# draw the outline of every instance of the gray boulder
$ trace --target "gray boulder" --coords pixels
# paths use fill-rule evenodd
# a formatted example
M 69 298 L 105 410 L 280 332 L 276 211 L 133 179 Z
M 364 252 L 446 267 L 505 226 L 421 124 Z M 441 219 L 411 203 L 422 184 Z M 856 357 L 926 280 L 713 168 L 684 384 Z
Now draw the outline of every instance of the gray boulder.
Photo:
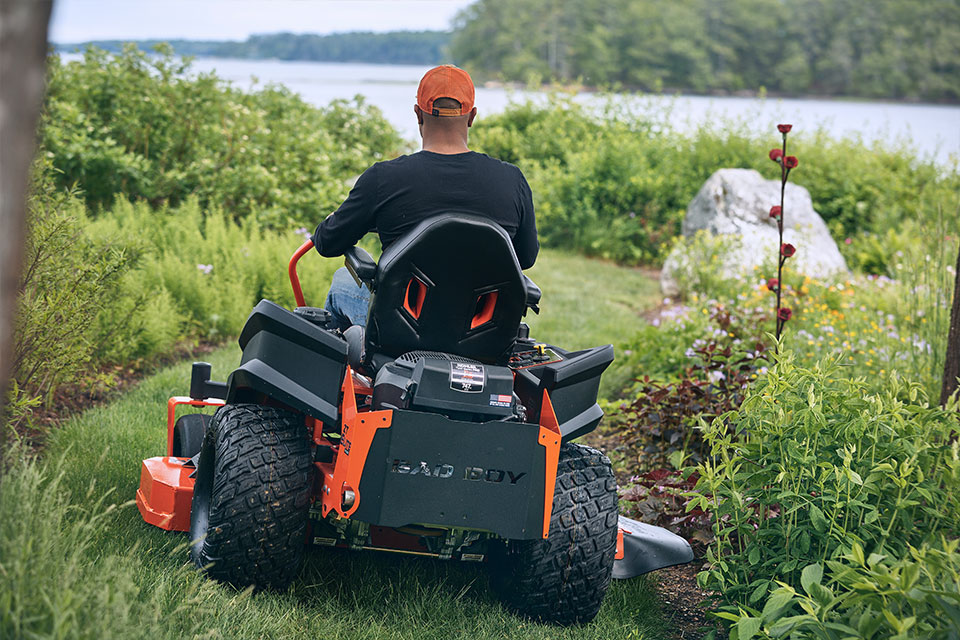
M 724 248 L 718 267 L 722 276 L 732 278 L 750 275 L 759 267 L 764 277 L 775 276 L 778 235 L 776 220 L 769 216 L 770 207 L 780 203 L 780 180 L 765 180 L 758 171 L 747 169 L 722 169 L 715 172 L 703 185 L 688 207 L 682 226 L 683 238 L 691 238 L 701 230 L 724 239 Z M 813 207 L 809 192 L 804 188 L 788 182 L 784 196 L 785 224 L 783 241 L 795 245 L 797 251 L 785 268 L 819 279 L 829 279 L 848 274 L 849 270 L 825 223 Z M 697 243 L 683 242 L 675 248 L 664 263 L 661 276 L 661 289 L 665 295 L 675 296 L 688 287 L 691 273 L 709 256 L 697 255 Z

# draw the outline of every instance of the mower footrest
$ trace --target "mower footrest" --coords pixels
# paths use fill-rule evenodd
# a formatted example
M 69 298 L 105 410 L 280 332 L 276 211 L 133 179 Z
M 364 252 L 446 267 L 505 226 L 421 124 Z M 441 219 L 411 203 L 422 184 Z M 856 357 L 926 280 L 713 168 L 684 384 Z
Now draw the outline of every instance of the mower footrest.
M 142 464 L 140 485 L 136 494 L 136 504 L 145 521 L 166 530 L 188 531 L 190 526 L 190 513 L 195 480 L 189 477 L 194 470 L 194 466 L 183 466 L 190 459 L 173 457 L 155 457 L 144 460 Z

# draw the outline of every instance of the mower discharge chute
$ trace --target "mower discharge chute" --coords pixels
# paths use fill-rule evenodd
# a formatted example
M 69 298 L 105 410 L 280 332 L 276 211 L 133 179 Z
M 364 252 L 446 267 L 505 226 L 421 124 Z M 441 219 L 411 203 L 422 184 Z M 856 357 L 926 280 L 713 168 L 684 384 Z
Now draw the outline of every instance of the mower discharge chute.
M 189 397 L 174 397 L 168 404 L 168 456 L 144 460 L 136 502 L 146 522 L 168 530 L 189 531 L 193 561 L 213 578 L 241 587 L 284 588 L 298 573 L 306 545 L 389 551 L 490 564 L 495 588 L 509 607 L 534 619 L 564 624 L 589 621 L 596 615 L 611 577 L 626 578 L 693 559 L 688 543 L 672 533 L 618 516 L 616 483 L 608 459 L 599 451 L 570 441 L 595 429 L 603 414 L 596 401 L 600 376 L 614 358 L 612 345 L 572 352 L 531 340 L 521 316 L 539 304 L 540 290 L 521 271 L 508 236 L 500 227 L 478 217 L 446 215 L 425 221 L 385 250 L 377 265 L 363 249 L 348 250 L 345 264 L 355 280 L 371 289 L 367 328 L 334 329 L 326 310 L 305 306 L 295 263 L 313 247 L 309 240 L 291 257 L 289 272 L 298 307 L 292 312 L 264 299 L 254 308 L 239 338 L 243 358 L 226 383 L 210 382 L 210 365 L 195 362 Z M 179 405 L 219 407 L 213 418 L 195 413 L 174 420 Z

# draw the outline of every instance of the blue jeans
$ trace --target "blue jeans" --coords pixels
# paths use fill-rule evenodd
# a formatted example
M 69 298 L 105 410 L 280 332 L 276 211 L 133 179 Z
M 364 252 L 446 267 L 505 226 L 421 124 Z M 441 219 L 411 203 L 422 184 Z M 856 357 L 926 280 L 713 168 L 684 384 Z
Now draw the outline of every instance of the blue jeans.
M 358 286 L 353 278 L 345 267 L 341 267 L 334 274 L 325 303 L 325 307 L 332 315 L 337 328 L 344 330 L 353 325 L 365 326 L 370 298 L 370 292 L 365 285 Z

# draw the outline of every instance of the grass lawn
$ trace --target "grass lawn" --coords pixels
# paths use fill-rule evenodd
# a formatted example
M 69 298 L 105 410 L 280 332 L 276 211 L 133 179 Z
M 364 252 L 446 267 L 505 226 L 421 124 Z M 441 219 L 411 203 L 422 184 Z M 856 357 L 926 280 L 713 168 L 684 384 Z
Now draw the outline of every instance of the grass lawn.
M 663 638 L 667 634 L 649 577 L 614 583 L 594 624 L 566 629 L 530 623 L 502 609 L 490 589 L 483 567 L 372 553 L 319 550 L 310 553 L 303 574 L 285 593 L 242 593 L 206 580 L 188 564 L 185 534 L 167 533 L 144 523 L 132 501 L 139 479 L 140 459 L 164 453 L 166 397 L 187 392 L 190 363 L 183 363 L 156 373 L 112 405 L 89 410 L 52 433 L 40 461 L 11 460 L 0 492 L 0 638 L 28 638 L 348 638 Z M 544 290 L 543 315 L 532 320 L 538 338 L 576 347 L 626 340 L 637 323 L 637 312 L 656 301 L 656 285 L 640 272 L 546 251 L 532 274 Z M 239 360 L 239 349 L 230 345 L 210 355 L 215 379 L 224 379 Z

